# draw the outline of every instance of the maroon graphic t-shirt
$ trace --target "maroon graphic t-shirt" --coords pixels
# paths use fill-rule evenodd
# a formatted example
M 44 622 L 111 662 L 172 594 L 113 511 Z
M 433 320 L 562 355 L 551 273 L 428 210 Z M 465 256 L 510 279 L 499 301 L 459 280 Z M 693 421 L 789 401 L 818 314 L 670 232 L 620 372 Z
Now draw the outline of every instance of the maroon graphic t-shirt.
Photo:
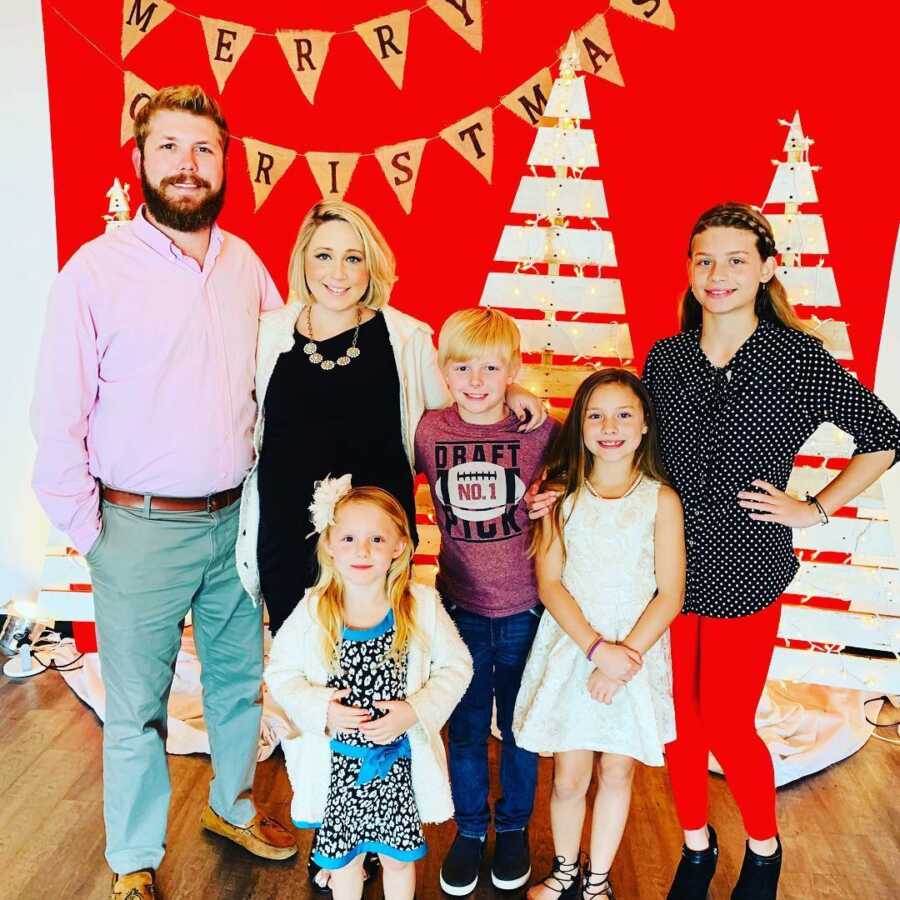
M 464 422 L 455 405 L 442 410 L 427 412 L 416 429 L 416 470 L 426 475 L 430 486 L 441 536 L 437 587 L 446 602 L 454 603 L 467 610 L 492 618 L 511 615 L 534 607 L 539 602 L 533 561 L 527 555 L 531 527 L 522 497 L 533 479 L 540 474 L 544 454 L 559 425 L 550 418 L 531 433 L 518 433 L 518 420 L 512 415 L 497 424 L 481 425 Z

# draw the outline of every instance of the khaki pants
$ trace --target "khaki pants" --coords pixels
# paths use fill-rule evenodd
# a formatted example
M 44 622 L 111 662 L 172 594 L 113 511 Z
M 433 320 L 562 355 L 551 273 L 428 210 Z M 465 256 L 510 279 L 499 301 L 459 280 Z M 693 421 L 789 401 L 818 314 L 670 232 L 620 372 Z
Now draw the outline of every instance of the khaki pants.
M 262 608 L 255 607 L 238 580 L 234 554 L 240 502 L 216 512 L 150 512 L 148 497 L 142 510 L 105 503 L 102 509 L 103 531 L 86 557 L 91 570 L 102 675 L 106 693 L 103 765 L 107 862 L 119 874 L 159 865 L 164 852 L 170 788 L 165 749 L 167 706 L 185 616 L 191 611 L 196 646 L 201 660 L 204 716 L 209 735 L 214 776 L 210 786 L 210 804 L 216 812 L 235 825 L 246 825 L 256 813 L 251 796 L 259 736 L 263 661 Z

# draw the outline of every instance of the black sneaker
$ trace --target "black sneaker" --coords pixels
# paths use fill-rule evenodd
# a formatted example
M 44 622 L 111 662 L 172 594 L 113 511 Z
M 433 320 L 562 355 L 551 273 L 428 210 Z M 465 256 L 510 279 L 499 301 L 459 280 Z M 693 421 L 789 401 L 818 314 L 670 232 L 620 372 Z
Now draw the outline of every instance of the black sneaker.
M 443 891 L 452 896 L 466 896 L 474 890 L 478 881 L 480 866 L 484 848 L 484 840 L 457 834 L 455 839 L 443 862 L 440 872 L 440 885 Z
M 525 884 L 530 878 L 531 870 L 528 837 L 526 829 L 496 832 L 494 854 L 491 873 L 493 885 L 502 890 L 514 890 Z

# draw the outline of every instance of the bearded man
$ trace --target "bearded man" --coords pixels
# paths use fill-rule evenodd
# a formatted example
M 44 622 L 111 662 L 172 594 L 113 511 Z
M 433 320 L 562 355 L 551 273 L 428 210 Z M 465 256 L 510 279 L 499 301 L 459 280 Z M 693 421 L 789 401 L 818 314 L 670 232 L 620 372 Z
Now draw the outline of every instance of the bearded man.
M 263 658 L 262 611 L 241 588 L 234 559 L 243 478 L 252 461 L 253 387 L 258 318 L 262 310 L 278 308 L 283 301 L 265 268 L 248 244 L 214 224 L 224 202 L 228 127 L 216 102 L 196 86 L 177 86 L 158 91 L 136 114 L 133 160 L 146 199 L 131 222 L 82 246 L 62 269 L 51 291 L 31 419 L 38 449 L 33 486 L 51 521 L 68 535 L 90 566 L 103 681 L 106 693 L 103 763 L 106 858 L 114 873 L 111 898 L 157 898 L 155 872 L 164 854 L 170 787 L 165 752 L 167 703 L 186 614 L 191 613 L 195 641 L 202 666 L 203 701 L 214 775 L 201 824 L 265 858 L 283 859 L 297 852 L 292 832 L 258 812 L 251 797 L 259 736 Z

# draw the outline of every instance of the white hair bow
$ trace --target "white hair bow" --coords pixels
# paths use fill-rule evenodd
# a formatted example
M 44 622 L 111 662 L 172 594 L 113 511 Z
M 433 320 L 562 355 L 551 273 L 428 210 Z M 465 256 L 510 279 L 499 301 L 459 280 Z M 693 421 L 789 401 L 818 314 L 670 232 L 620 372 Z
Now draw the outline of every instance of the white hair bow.
M 312 501 L 309 507 L 311 520 L 314 530 L 309 536 L 314 533 L 322 534 L 329 526 L 334 525 L 334 510 L 338 501 L 351 490 L 351 474 L 349 473 L 334 479 L 330 475 L 320 481 L 316 481 Z

